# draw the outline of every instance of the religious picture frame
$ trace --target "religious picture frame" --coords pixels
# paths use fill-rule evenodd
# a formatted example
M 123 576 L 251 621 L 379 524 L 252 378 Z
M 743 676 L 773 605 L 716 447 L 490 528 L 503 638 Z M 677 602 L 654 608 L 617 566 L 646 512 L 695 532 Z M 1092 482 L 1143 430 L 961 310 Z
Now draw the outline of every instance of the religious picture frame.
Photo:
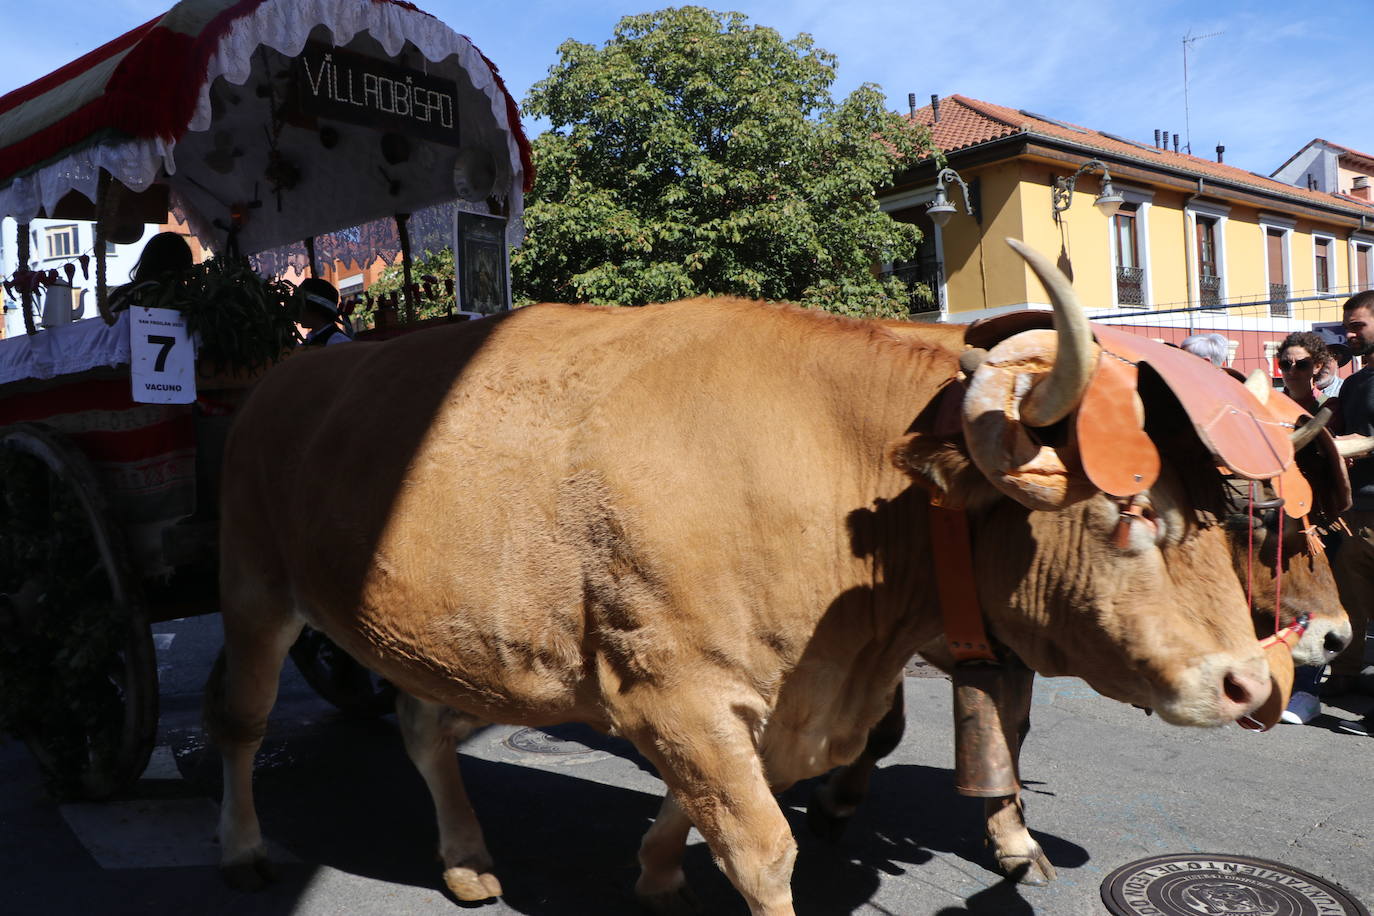
M 464 313 L 489 315 L 510 310 L 509 269 L 505 239 L 507 221 L 503 218 L 460 211 L 456 215 L 455 238 L 455 271 L 459 311 Z

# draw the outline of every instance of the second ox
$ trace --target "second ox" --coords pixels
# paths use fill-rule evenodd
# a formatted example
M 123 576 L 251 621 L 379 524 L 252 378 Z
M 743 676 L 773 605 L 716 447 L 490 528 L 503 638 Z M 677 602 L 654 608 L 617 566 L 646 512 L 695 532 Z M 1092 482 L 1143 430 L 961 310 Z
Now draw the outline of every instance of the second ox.
M 1350 488 L 1343 460 L 1374 451 L 1374 438 L 1355 436 L 1334 440 L 1323 431 L 1330 411 L 1311 417 L 1295 402 L 1271 388 L 1268 378 L 1259 370 L 1244 382 L 1262 406 L 1266 421 L 1290 430 L 1296 462 L 1277 478 L 1260 482 L 1228 477 L 1225 513 L 1219 519 L 1229 538 L 1232 569 L 1251 600 L 1253 622 L 1258 638 L 1283 633 L 1295 665 L 1325 665 L 1351 641 L 1352 634 L 1319 532 L 1339 525 L 1340 514 L 1349 506 Z M 806 816 L 813 833 L 837 842 L 866 794 L 876 763 L 896 748 L 904 732 L 906 718 L 900 681 L 893 693 L 893 705 L 871 733 L 863 753 L 854 762 L 833 772 L 814 794 Z M 999 870 L 1023 884 L 1042 885 L 1055 878 L 1055 868 L 1028 830 L 1018 791 L 998 792 L 961 789 L 984 798 L 985 831 L 990 850 Z M 999 684 L 998 711 L 1007 732 L 1013 777 L 1019 769 L 1020 748 L 1028 732 L 1033 674 L 1011 655 L 1004 657 L 1005 679 Z M 923 648 L 921 654 L 948 673 L 955 667 L 946 647 L 939 641 Z M 1271 721 L 1282 705 L 1271 702 Z M 957 715 L 955 724 L 968 727 Z

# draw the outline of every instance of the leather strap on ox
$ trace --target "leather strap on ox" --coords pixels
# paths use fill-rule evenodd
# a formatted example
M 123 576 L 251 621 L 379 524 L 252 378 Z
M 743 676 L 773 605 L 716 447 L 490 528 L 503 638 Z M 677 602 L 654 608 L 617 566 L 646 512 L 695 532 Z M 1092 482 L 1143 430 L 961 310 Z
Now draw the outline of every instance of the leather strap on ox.
M 955 744 L 955 786 L 960 794 L 979 797 L 1015 797 L 1020 790 L 1015 751 L 1019 748 L 1019 724 L 1028 715 L 1033 673 L 1014 658 L 1004 665 L 994 652 L 985 628 L 978 598 L 967 515 L 963 509 L 943 506 L 932 500 L 929 506 L 931 555 L 947 645 L 956 663 L 952 671 Z M 954 380 L 943 390 L 933 430 L 937 436 L 953 440 L 963 436 L 959 419 L 965 386 Z
M 1174 394 L 1192 422 L 1195 432 L 1214 457 L 1237 475 L 1251 480 L 1265 480 L 1280 476 L 1293 465 L 1294 455 L 1288 429 L 1269 414 L 1244 385 L 1195 355 L 1114 327 L 1094 324 L 1092 330 L 1104 350 L 1103 361 L 1113 357 L 1134 364 L 1137 374 L 1142 363 L 1154 370 Z M 1114 457 L 1109 442 L 1098 443 L 1092 431 L 1094 417 L 1085 418 L 1080 410 L 1077 426 L 1082 451 L 1085 433 L 1095 446 L 1083 457 L 1085 470 L 1091 477 L 1095 469 L 1110 465 Z
M 980 661 L 997 662 L 985 629 L 976 589 L 976 580 L 972 562 L 972 550 L 967 517 L 965 511 L 930 504 L 931 548 L 942 618 L 947 644 L 957 663 Z

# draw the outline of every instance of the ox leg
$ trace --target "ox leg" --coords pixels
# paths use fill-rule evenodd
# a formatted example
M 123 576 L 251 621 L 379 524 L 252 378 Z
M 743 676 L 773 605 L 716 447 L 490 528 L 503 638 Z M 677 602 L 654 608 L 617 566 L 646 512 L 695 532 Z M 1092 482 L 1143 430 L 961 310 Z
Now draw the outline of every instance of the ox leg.
M 445 885 L 461 901 L 478 901 L 501 896 L 502 888 L 492 869 L 492 860 L 460 774 L 456 752 L 457 743 L 482 724 L 479 720 L 442 705 L 397 691 L 397 712 L 407 753 L 427 785 L 435 807 L 439 836 L 439 856 L 443 864 Z
M 301 630 L 302 621 L 289 612 L 271 623 L 240 618 L 227 611 L 224 615 L 225 643 L 207 683 L 204 707 L 205 725 L 211 739 L 222 755 L 223 791 L 219 823 L 222 874 L 231 887 L 256 890 L 275 877 L 268 862 L 253 798 L 252 763 L 265 735 L 268 716 L 275 702 L 282 665 L 288 650 Z
M 643 838 L 639 852 L 641 873 L 635 887 L 636 895 L 649 912 L 666 916 L 686 916 L 697 911 L 696 903 L 688 887 L 681 867 L 687 839 L 692 823 L 672 793 L 668 793 L 653 824 Z
M 985 798 L 984 809 L 987 841 L 993 850 L 999 870 L 1022 885 L 1043 886 L 1056 878 L 1057 872 L 1027 828 L 1024 813 L 1024 803 L 1018 795 Z M 1004 723 L 1016 725 L 1015 739 L 1010 749 L 1018 774 L 1020 749 L 1030 727 L 1030 709 L 1034 671 L 1019 665 L 1009 670 L 999 697 L 999 715 Z
M 749 728 L 725 708 L 711 715 L 694 715 L 662 722 L 662 726 L 633 734 L 634 743 L 656 766 L 677 803 L 705 839 L 720 867 L 748 903 L 752 916 L 794 916 L 790 881 L 797 848 L 789 826 L 772 792 Z M 681 824 L 669 819 L 649 844 L 651 854 L 681 833 Z
M 813 834 L 830 842 L 839 842 L 851 818 L 867 794 L 871 775 L 880 759 L 892 753 L 900 743 L 905 727 L 904 692 L 900 681 L 896 686 L 889 710 L 871 731 L 864 749 L 853 762 L 837 769 L 814 791 L 807 808 L 807 824 Z

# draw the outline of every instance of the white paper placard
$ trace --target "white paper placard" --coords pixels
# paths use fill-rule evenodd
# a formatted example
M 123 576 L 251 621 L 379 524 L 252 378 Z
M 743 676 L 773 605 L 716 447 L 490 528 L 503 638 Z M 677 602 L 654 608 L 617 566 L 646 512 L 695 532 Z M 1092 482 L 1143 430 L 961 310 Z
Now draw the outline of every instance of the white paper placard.
M 171 309 L 130 307 L 130 343 L 132 398 L 136 403 L 192 403 L 196 398 L 194 353 L 182 312 Z

